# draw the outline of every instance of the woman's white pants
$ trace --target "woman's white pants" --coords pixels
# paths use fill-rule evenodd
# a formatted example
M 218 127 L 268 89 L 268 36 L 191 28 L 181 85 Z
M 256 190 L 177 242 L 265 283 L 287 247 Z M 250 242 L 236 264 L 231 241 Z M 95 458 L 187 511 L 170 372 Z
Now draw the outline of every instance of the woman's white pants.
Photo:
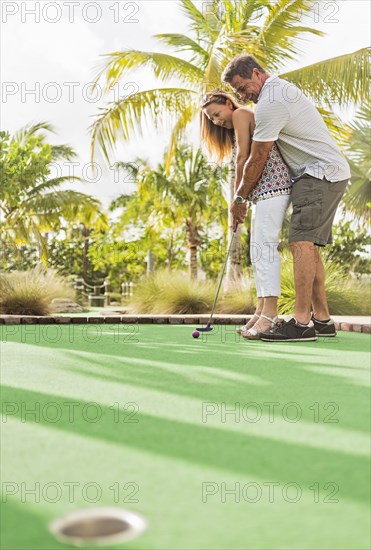
M 271 198 L 258 201 L 253 205 L 251 227 L 250 253 L 257 293 L 257 297 L 279 296 L 281 294 L 280 287 L 280 255 L 277 249 L 279 242 L 279 235 L 284 218 L 285 212 L 290 202 L 290 195 L 279 195 Z

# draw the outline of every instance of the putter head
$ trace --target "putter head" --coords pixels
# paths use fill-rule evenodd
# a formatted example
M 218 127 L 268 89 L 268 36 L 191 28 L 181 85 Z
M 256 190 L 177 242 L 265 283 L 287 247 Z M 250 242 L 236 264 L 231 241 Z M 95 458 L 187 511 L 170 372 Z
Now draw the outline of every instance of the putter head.
M 199 332 L 205 332 L 212 331 L 213 329 L 213 328 L 209 323 L 205 326 L 207 327 L 202 327 L 195 329 Z

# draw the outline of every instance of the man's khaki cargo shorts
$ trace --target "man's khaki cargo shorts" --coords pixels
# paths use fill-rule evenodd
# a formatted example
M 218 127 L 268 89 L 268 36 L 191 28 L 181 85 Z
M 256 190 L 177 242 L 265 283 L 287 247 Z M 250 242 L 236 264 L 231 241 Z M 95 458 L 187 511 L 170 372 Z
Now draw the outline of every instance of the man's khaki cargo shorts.
M 307 174 L 305 174 L 298 180 L 293 183 L 291 198 L 293 209 L 289 230 L 289 242 L 307 241 L 312 242 L 319 246 L 324 246 L 327 244 L 332 244 L 332 226 L 336 211 L 342 197 L 346 189 L 349 180 L 331 182 L 325 179 L 319 179 Z

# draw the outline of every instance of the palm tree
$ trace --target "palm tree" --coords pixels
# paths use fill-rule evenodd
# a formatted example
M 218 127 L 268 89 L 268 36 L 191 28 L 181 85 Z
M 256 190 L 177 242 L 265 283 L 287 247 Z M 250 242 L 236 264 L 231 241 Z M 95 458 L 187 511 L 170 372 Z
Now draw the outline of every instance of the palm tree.
M 180 226 L 184 228 L 187 246 L 190 251 L 189 273 L 191 278 L 197 279 L 197 252 L 202 240 L 202 231 L 213 224 L 221 224 L 226 230 L 227 208 L 227 203 L 223 196 L 222 185 L 226 181 L 224 172 L 207 162 L 201 150 L 194 151 L 191 147 L 183 145 L 177 149 L 169 174 L 165 173 L 164 164 L 159 164 L 156 169 L 152 169 L 146 160 L 139 158 L 132 162 L 126 163 L 120 162 L 115 165 L 125 170 L 134 178 L 137 184 L 137 192 L 132 195 L 121 195 L 112 203 L 111 208 L 124 207 L 124 211 L 120 219 L 120 224 L 144 222 L 149 252 L 155 242 L 166 228 L 174 229 Z M 167 157 L 167 151 L 165 153 L 164 163 Z
M 94 225 L 103 229 L 107 227 L 107 217 L 103 214 L 100 201 L 78 191 L 59 189 L 66 182 L 82 180 L 76 176 L 64 176 L 50 177 L 52 165 L 60 161 L 69 161 L 77 157 L 70 145 L 51 145 L 46 142 L 47 135 L 44 131 L 55 133 L 52 125 L 44 121 L 23 127 L 11 137 L 8 133 L 2 132 L 1 163 L 1 171 L 4 176 L 5 187 L 1 197 L 0 208 L 2 215 L 1 231 L 6 239 L 17 244 L 36 240 L 39 248 L 40 259 L 46 264 L 47 258 L 47 238 L 49 231 L 56 231 L 60 229 L 62 221 L 80 221 L 88 226 Z
M 137 192 L 133 194 L 122 194 L 111 202 L 109 210 L 112 211 L 123 208 L 118 221 L 113 227 L 113 233 L 116 238 L 122 238 L 122 231 L 131 225 L 135 225 L 137 229 L 142 233 L 141 245 L 148 254 L 148 271 L 153 271 L 154 257 L 153 249 L 160 238 L 162 233 L 166 227 L 172 227 L 173 223 L 173 212 L 170 212 L 170 217 L 166 218 L 164 212 L 161 212 L 162 198 L 158 190 L 159 183 L 156 172 L 151 167 L 146 159 L 138 157 L 132 162 L 119 162 L 115 163 L 115 168 L 124 171 L 130 176 L 130 181 L 136 182 Z M 172 243 L 173 237 L 171 233 L 170 240 Z
M 343 199 L 344 206 L 358 218 L 364 220 L 369 217 L 371 202 L 371 134 L 370 130 L 371 108 L 371 103 L 368 102 L 358 110 L 354 122 L 349 125 L 351 131 L 349 141 L 347 147 L 349 161 L 351 168 L 351 183 Z
M 223 219 L 227 219 L 227 203 L 224 198 L 222 190 L 223 182 L 223 171 L 207 162 L 200 148 L 195 151 L 190 147 L 182 146 L 175 151 L 174 166 L 171 175 L 170 184 L 165 190 L 172 206 L 176 205 L 175 211 L 179 220 L 184 220 L 186 229 L 187 245 L 190 251 L 190 278 L 197 278 L 197 250 L 201 243 L 201 231 L 204 225 L 211 223 L 217 223 L 223 225 Z
M 310 35 L 324 36 L 324 32 L 298 23 L 298 14 L 308 15 L 313 8 L 313 0 L 213 0 L 202 4 L 205 10 L 201 12 L 191 0 L 178 0 L 190 24 L 190 35 L 171 33 L 154 35 L 160 42 L 172 48 L 172 53 L 149 52 L 127 49 L 106 54 L 95 81 L 105 78 L 104 90 L 108 93 L 121 79 L 144 67 L 148 68 L 164 83 L 175 78 L 180 82 L 178 86 L 142 90 L 132 97 L 119 99 L 102 108 L 91 126 L 91 158 L 94 159 L 95 149 L 97 145 L 107 161 L 118 139 L 129 140 L 134 131 L 143 132 L 143 122 L 151 118 L 157 129 L 170 119 L 173 125 L 171 140 L 165 167 L 168 172 L 172 157 L 189 124 L 194 122 L 198 113 L 200 99 L 204 92 L 220 85 L 222 71 L 230 60 L 239 53 L 252 53 L 263 66 L 298 85 L 317 105 L 333 132 L 338 136 L 342 127 L 332 111 L 332 103 L 337 102 L 341 107 L 352 102 L 360 102 L 368 96 L 367 66 L 368 50 L 364 48 L 356 52 L 330 59 L 293 71 L 282 73 L 283 63 L 296 59 L 301 50 L 301 43 Z M 241 272 L 237 264 L 229 270 L 230 275 L 239 276 Z M 258 25 L 256 16 L 261 13 L 262 17 Z M 230 219 L 228 232 L 231 236 L 232 228 Z M 239 247 L 239 235 L 234 241 Z M 239 256 L 232 251 L 231 258 Z

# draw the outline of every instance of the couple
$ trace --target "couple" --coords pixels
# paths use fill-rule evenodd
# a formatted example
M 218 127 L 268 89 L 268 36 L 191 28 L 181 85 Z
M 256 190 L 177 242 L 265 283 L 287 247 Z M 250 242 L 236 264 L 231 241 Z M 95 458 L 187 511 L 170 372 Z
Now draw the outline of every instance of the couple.
M 265 341 L 314 341 L 319 336 L 336 336 L 334 321 L 330 318 L 325 290 L 325 271 L 318 248 L 332 243 L 332 226 L 337 207 L 346 189 L 350 175 L 349 165 L 328 130 L 319 112 L 296 86 L 274 75 L 267 74 L 253 56 L 243 54 L 233 59 L 223 72 L 223 82 L 228 83 L 242 102 L 253 101 L 256 105 L 255 112 L 239 104 L 231 95 L 219 90 L 206 94 L 201 105 L 201 137 L 208 149 L 221 160 L 233 151 L 235 158 L 235 196 L 230 208 L 235 226 L 245 220 L 247 213 L 247 200 L 254 203 L 250 243 L 259 251 L 259 258 L 253 264 L 258 299 L 254 317 L 238 331 L 247 339 L 261 339 Z M 277 320 L 277 301 L 280 294 L 280 260 L 277 247 L 284 214 L 291 200 L 293 208 L 289 231 L 289 244 L 293 256 L 296 299 L 294 314 L 282 322 Z

